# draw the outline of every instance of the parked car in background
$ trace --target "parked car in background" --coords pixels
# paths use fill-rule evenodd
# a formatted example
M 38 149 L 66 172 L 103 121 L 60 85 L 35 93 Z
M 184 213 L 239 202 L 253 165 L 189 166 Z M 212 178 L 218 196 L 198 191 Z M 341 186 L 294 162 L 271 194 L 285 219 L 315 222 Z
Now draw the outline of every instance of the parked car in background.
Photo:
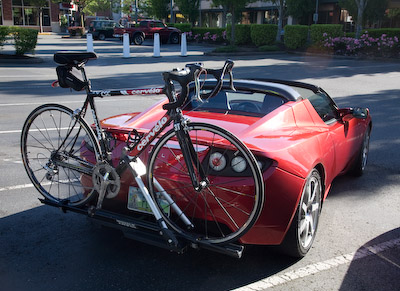
M 113 37 L 114 32 L 114 28 L 123 28 L 123 26 L 111 20 L 95 20 L 90 23 L 88 33 L 90 33 L 93 35 L 93 39 L 104 40 L 107 38 L 109 38 Z
M 132 44 L 141 45 L 145 39 L 150 39 L 154 38 L 154 34 L 157 33 L 160 35 L 160 39 L 163 44 L 169 42 L 172 44 L 178 44 L 180 40 L 181 31 L 177 28 L 171 27 L 166 26 L 163 22 L 154 20 L 144 20 L 140 22 L 138 27 L 122 28 L 124 27 L 114 27 L 114 37 L 122 38 L 124 33 L 129 33 L 130 43 Z

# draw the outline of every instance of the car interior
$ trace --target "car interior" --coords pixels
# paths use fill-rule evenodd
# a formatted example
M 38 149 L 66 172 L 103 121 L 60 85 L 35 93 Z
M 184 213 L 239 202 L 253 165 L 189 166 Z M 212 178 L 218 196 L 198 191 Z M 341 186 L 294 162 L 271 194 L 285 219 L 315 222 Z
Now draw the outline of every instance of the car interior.
M 215 96 L 204 101 L 198 100 L 192 92 L 189 97 L 190 101 L 185 109 L 186 110 L 204 111 L 213 112 L 218 112 L 226 114 L 245 115 L 261 117 L 271 112 L 286 102 L 286 100 L 278 95 L 277 95 L 272 92 L 268 93 L 260 92 L 242 91 L 222 90 Z

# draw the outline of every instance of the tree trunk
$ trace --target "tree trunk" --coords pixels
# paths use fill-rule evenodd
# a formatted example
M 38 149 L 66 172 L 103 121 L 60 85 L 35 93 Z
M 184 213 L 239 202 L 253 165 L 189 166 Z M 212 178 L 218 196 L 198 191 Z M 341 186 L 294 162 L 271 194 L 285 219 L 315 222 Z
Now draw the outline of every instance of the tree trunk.
M 236 9 L 232 8 L 232 16 L 231 33 L 231 45 L 235 45 L 235 27 L 236 23 L 235 16 L 235 10 Z
M 356 0 L 357 9 L 358 9 L 357 13 L 356 32 L 356 36 L 357 40 L 361 35 L 361 32 L 363 28 L 363 14 L 367 4 L 368 0 Z
M 278 25 L 278 29 L 276 37 L 276 42 L 280 42 L 281 40 L 281 33 L 283 21 L 283 1 L 281 0 L 279 2 L 278 12 L 279 14 Z
M 227 11 L 226 6 L 222 6 L 223 9 L 222 14 L 222 28 L 226 28 L 226 23 L 227 25 L 226 21 Z
M 43 8 L 40 8 L 39 11 L 39 21 L 40 29 L 40 33 L 43 33 L 43 23 L 42 19 L 43 17 Z

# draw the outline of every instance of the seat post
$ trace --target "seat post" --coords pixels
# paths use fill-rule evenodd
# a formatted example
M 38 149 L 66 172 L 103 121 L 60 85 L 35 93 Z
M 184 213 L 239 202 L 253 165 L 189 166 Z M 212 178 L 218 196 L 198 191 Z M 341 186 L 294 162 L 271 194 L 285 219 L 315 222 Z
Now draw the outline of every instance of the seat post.
M 87 77 L 84 67 L 85 64 L 83 63 L 77 67 L 81 72 L 83 80 L 86 84 L 87 84 L 86 89 L 87 94 L 91 93 L 91 83 L 89 79 Z

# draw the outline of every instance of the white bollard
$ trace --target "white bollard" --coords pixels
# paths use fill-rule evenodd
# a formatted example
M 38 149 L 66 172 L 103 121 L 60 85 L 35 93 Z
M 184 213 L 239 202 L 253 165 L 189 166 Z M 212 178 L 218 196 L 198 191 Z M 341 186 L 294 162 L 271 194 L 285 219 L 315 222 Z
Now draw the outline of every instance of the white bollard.
M 87 52 L 94 52 L 93 42 L 93 38 L 92 34 L 88 33 L 86 36 L 87 40 Z
M 186 57 L 187 55 L 187 49 L 186 34 L 184 31 L 181 36 L 181 55 L 182 57 Z
M 130 48 L 129 39 L 129 35 L 128 33 L 124 33 L 123 36 L 123 58 L 130 58 Z
M 158 33 L 155 33 L 154 36 L 153 53 L 153 57 L 160 57 L 160 38 Z

